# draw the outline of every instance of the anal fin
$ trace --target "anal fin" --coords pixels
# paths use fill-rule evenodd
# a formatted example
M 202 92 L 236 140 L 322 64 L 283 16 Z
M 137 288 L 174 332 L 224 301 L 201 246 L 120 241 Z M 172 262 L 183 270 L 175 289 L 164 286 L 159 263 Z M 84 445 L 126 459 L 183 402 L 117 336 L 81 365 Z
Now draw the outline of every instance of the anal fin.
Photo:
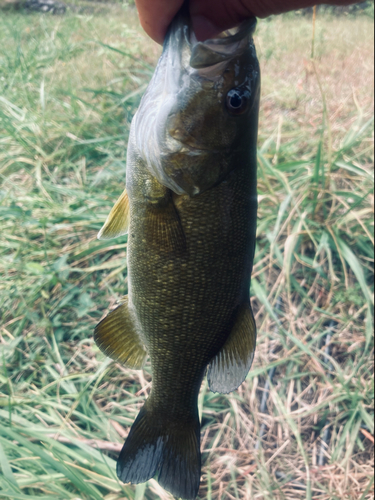
M 210 389 L 212 391 L 226 394 L 233 391 L 238 388 L 245 379 L 250 369 L 254 356 L 256 341 L 256 327 L 250 304 L 245 304 L 239 308 L 234 326 L 226 342 L 221 350 L 213 359 L 210 364 L 207 377 Z
M 99 233 L 97 237 L 99 240 L 103 240 L 115 238 L 126 234 L 128 230 L 130 214 L 129 201 L 127 193 L 126 188 L 119 198 L 110 212 L 105 223 Z
M 94 339 L 97 345 L 104 354 L 130 368 L 135 369 L 141 369 L 147 353 L 145 348 L 141 342 L 129 310 L 127 297 L 125 297 L 122 304 L 104 318 L 96 327 L 94 333 Z

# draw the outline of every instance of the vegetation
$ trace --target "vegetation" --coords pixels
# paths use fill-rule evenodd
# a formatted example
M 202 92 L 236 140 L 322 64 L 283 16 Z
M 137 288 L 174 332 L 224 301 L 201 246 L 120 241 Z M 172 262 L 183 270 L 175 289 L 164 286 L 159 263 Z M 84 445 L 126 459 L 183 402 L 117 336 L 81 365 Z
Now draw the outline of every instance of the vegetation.
M 130 371 L 104 357 L 94 345 L 92 337 L 94 326 L 126 291 L 126 236 L 110 242 L 96 241 L 96 235 L 124 185 L 129 125 L 161 51 L 140 30 L 133 10 L 115 5 L 100 15 L 69 13 L 62 17 L 3 12 L 0 18 L 0 177 L 0 499 L 166 500 L 170 498 L 154 480 L 140 486 L 122 485 L 115 476 L 115 461 L 130 426 L 150 389 L 150 370 Z M 209 392 L 204 382 L 199 402 L 202 419 L 203 478 L 199 498 L 207 500 L 294 499 L 373 500 L 373 284 L 373 22 L 369 17 L 330 19 L 320 15 L 317 20 L 312 60 L 312 23 L 307 17 L 296 21 L 287 16 L 260 22 L 256 38 L 263 76 L 259 147 L 259 215 L 257 249 L 252 282 L 253 305 L 258 327 L 258 346 L 253 369 L 240 389 L 227 397 Z

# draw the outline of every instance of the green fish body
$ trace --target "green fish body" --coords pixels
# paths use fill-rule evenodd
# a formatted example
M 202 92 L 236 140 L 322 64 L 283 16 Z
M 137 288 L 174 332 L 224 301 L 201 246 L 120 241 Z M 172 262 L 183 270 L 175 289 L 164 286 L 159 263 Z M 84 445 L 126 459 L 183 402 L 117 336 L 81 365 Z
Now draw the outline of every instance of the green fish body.
M 157 475 L 159 483 L 176 497 L 189 500 L 197 497 L 201 475 L 200 430 L 197 401 L 202 380 L 208 367 L 208 380 L 211 391 L 226 393 L 235 390 L 244 380 L 250 368 L 255 351 L 256 329 L 250 305 L 250 280 L 255 244 L 257 202 L 256 185 L 256 148 L 260 85 L 259 67 L 252 39 L 256 20 L 247 21 L 235 34 L 225 33 L 219 38 L 202 43 L 195 40 L 185 13 L 180 13 L 171 25 L 158 66 L 132 123 L 128 149 L 126 189 L 112 210 L 98 237 L 106 239 L 128 232 L 128 294 L 118 308 L 112 312 L 95 328 L 95 341 L 107 355 L 131 368 L 141 368 L 147 353 L 150 357 L 152 370 L 152 391 L 131 429 L 118 460 L 117 473 L 122 482 L 141 483 Z

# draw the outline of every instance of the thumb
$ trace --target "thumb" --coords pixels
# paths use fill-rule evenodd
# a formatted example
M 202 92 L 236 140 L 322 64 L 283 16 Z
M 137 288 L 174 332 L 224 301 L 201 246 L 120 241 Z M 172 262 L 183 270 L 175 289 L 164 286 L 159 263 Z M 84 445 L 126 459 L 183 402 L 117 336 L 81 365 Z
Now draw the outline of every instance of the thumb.
M 162 44 L 167 30 L 173 18 L 181 7 L 184 0 L 135 0 L 136 5 L 142 27 L 150 37 L 158 43 Z

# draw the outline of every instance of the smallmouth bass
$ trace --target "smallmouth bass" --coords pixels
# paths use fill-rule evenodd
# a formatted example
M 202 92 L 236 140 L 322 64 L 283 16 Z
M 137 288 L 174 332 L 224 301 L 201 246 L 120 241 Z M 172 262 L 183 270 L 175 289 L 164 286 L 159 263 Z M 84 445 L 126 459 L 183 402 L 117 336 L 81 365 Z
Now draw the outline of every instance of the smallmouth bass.
M 210 390 L 229 394 L 245 380 L 253 359 L 256 340 L 256 329 L 250 304 L 250 281 L 255 245 L 257 204 L 256 179 L 256 151 L 260 85 L 260 72 L 252 37 L 256 23 L 255 18 L 245 22 L 234 32 L 225 32 L 220 37 L 202 42 L 196 40 L 184 8 L 171 24 L 157 68 L 131 125 L 127 160 L 126 189 L 112 210 L 98 237 L 107 239 L 128 233 L 128 293 L 119 307 L 110 313 L 95 329 L 95 342 L 105 354 L 131 368 L 140 369 L 148 353 L 152 369 L 152 390 L 130 430 L 117 463 L 117 475 L 124 483 L 142 483 L 157 475 L 161 486 L 178 498 L 194 500 L 198 493 L 201 473 L 200 428 L 197 404 L 199 391 L 206 369 Z

